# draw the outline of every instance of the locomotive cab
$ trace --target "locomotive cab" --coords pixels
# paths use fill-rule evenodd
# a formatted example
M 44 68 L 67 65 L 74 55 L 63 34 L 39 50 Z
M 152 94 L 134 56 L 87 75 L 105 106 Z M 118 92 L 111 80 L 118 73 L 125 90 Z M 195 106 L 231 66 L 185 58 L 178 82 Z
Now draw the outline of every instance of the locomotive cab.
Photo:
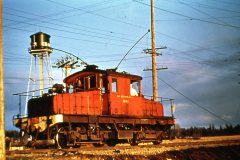
M 130 116 L 141 116 L 143 115 L 147 117 L 152 116 L 163 116 L 163 107 L 161 103 L 151 101 L 143 97 L 142 92 L 141 83 L 142 77 L 135 75 L 129 74 L 125 72 L 117 72 L 111 69 L 107 70 L 101 70 L 94 66 L 87 66 L 85 69 L 70 76 L 64 79 L 65 84 L 66 82 L 67 93 L 77 95 L 82 95 L 88 93 L 94 94 L 99 97 L 98 107 L 101 112 L 98 114 L 107 115 Z M 91 112 L 87 114 L 92 114 Z
M 81 92 L 85 91 L 96 90 L 101 90 L 102 94 L 109 93 L 117 93 L 123 94 L 127 96 L 142 96 L 141 85 L 141 80 L 142 78 L 138 76 L 131 76 L 130 79 L 126 72 L 120 73 L 114 75 L 113 72 L 117 73 L 117 72 L 110 70 L 96 70 L 96 68 L 92 68 L 90 69 L 87 67 L 86 69 L 80 72 L 76 73 L 76 75 L 72 75 L 64 80 L 66 84 L 66 89 L 67 93 Z M 127 78 L 130 80 L 124 80 L 119 77 L 123 77 L 124 74 L 126 79 Z

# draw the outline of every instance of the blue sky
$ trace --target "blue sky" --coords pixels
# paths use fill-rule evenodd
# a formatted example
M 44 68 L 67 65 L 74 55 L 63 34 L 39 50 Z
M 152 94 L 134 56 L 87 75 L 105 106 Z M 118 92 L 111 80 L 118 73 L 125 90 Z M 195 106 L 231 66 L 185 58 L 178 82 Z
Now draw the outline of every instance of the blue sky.
M 207 126 L 211 123 L 218 125 L 229 122 L 234 125 L 240 122 L 240 78 L 240 27 L 240 2 L 236 0 L 155 0 L 155 26 L 157 47 L 167 46 L 167 49 L 161 50 L 162 55 L 157 58 L 158 67 L 169 67 L 158 72 L 158 92 L 160 97 L 170 97 L 175 99 L 176 107 L 175 118 L 181 127 L 200 126 Z M 90 64 L 97 64 L 101 69 L 114 68 L 125 54 L 133 45 L 150 27 L 150 0 L 122 0 L 118 1 L 110 0 L 84 0 L 80 1 L 74 0 L 40 0 L 36 1 L 22 0 L 3 0 L 3 9 L 4 77 L 5 91 L 6 129 L 14 128 L 11 122 L 12 116 L 18 113 L 18 97 L 11 94 L 26 91 L 30 64 L 30 56 L 28 52 L 30 45 L 30 35 L 40 31 L 51 35 L 51 46 L 60 49 L 71 52 L 80 57 Z M 151 35 L 148 34 L 136 45 L 119 67 L 119 71 L 125 71 L 143 76 L 143 91 L 145 95 L 151 95 L 151 73 L 142 70 L 151 67 L 151 56 L 143 53 L 143 49 L 151 48 Z M 54 65 L 64 54 L 55 50 L 51 55 L 51 60 Z M 62 71 L 54 68 L 53 71 L 55 82 L 62 82 Z M 166 115 L 170 106 L 166 105 Z M 82 68 L 70 71 L 73 73 Z M 24 107 L 24 97 L 22 101 Z

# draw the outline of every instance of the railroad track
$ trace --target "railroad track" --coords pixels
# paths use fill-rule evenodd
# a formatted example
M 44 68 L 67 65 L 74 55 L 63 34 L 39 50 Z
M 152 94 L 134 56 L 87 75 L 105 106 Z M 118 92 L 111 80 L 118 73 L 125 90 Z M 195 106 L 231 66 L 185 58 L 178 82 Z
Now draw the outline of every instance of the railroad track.
M 11 155 L 20 156 L 34 155 L 37 156 L 50 156 L 50 157 L 67 155 L 71 156 L 76 155 L 106 155 L 123 154 L 142 155 L 142 154 L 146 155 L 162 153 L 162 152 L 174 150 L 179 150 L 191 148 L 206 147 L 228 146 L 233 145 L 240 145 L 240 139 L 236 139 L 216 140 L 208 140 L 208 141 L 199 139 L 201 140 L 192 140 L 180 141 L 180 142 L 176 140 L 170 141 L 163 141 L 163 143 L 159 145 L 154 145 L 150 143 L 140 144 L 137 146 L 131 146 L 127 144 L 120 144 L 114 147 L 102 146 L 104 147 L 95 147 L 91 145 L 83 145 L 79 148 L 59 149 L 32 149 L 28 148 L 23 150 L 15 150 L 7 151 L 7 156 L 13 156 Z

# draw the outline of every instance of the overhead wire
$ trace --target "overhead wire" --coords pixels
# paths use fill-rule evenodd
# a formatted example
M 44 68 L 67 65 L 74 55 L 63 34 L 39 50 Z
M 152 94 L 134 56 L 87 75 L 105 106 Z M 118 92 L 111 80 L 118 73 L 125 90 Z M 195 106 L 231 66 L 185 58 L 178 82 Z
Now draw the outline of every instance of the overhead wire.
M 224 8 L 220 8 L 215 6 L 208 5 L 210 4 L 203 4 L 198 2 L 200 1 L 194 1 L 184 0 L 189 2 L 191 2 L 189 3 L 195 4 L 199 7 L 207 8 L 216 10 L 221 11 L 229 12 L 234 13 L 238 13 L 239 15 L 240 12 L 238 11 L 228 9 Z
M 189 97 L 184 94 L 168 83 L 162 79 L 158 77 L 158 79 L 164 83 L 173 90 L 179 94 L 192 103 L 199 108 L 200 108 L 209 113 L 218 119 L 221 120 L 227 124 L 231 124 L 232 123 L 228 121 L 221 117 L 215 113 L 209 110 L 205 107 L 199 104 L 195 101 L 193 100 Z
M 107 45 L 106 44 L 106 42 L 97 41 L 93 40 L 78 38 L 77 38 L 66 36 L 59 35 L 53 34 L 50 36 L 57 37 L 58 37 L 66 39 L 77 40 L 86 42 L 101 44 Z M 12 27 L 7 26 L 3 26 L 3 28 L 9 28 L 17 30 L 25 31 L 29 33 L 33 33 L 35 31 L 32 31 L 24 29 Z M 113 43 L 107 43 L 109 45 L 117 46 L 124 47 L 122 46 L 127 47 L 131 47 L 128 45 Z M 140 47 L 135 47 L 138 48 L 142 48 Z M 65 31 L 68 32 L 70 31 Z
M 196 46 L 197 47 L 201 47 L 197 45 L 192 43 L 191 41 L 191 43 L 180 39 L 172 36 L 170 36 L 166 34 L 158 32 L 155 33 L 158 33 L 172 39 L 174 39 L 187 44 Z M 64 3 L 59 3 L 52 0 L 47 0 L 47 1 L 60 5 L 68 7 L 72 8 L 71 7 L 71 6 L 63 4 Z M 97 16 L 98 16 L 109 19 L 115 21 L 117 21 L 123 23 L 125 22 L 115 19 L 100 15 L 101 14 L 97 14 Z M 137 25 L 130 23 L 124 23 L 135 27 L 141 28 L 144 29 L 142 28 L 147 28 L 139 25 Z M 146 4 L 142 2 L 139 2 L 135 0 L 133 1 L 149 6 L 151 5 L 147 4 Z M 219 52 L 217 52 L 219 51 L 209 50 L 211 51 L 218 54 L 223 54 Z M 184 16 L 188 18 L 193 18 L 188 16 L 183 15 Z M 92 13 L 90 12 L 86 12 L 90 14 Z M 158 7 L 154 7 L 157 8 L 158 10 Z M 75 8 L 74 6 L 73 8 Z
M 109 6 L 102 8 L 90 11 L 88 12 L 95 12 L 108 9 L 115 7 L 118 7 L 124 4 L 129 4 L 125 2 L 123 3 L 111 6 Z M 80 16 L 88 13 L 85 13 L 87 12 L 83 13 L 67 16 L 63 17 L 61 17 L 61 20 L 64 19 L 76 16 Z M 59 20 L 59 18 L 56 19 Z M 55 18 L 54 20 L 56 20 Z
M 132 41 L 134 40 L 130 40 L 126 38 L 118 37 L 116 37 L 120 39 L 115 39 L 115 40 L 121 41 L 125 41 L 126 39 L 126 43 L 128 41 Z M 100 33 L 93 32 L 94 34 L 98 34 L 111 37 L 115 37 L 117 36 L 109 35 L 108 35 Z M 24 16 L 17 15 L 10 13 L 8 13 L 8 14 L 16 16 L 25 18 L 30 19 L 32 19 Z M 64 27 L 68 27 L 69 28 L 68 26 L 61 25 L 50 22 L 47 23 L 49 24 L 50 23 L 51 24 Z M 90 34 L 86 35 L 86 33 L 79 33 L 82 35 L 91 36 L 95 36 L 93 35 L 88 35 Z M 28 23 L 26 24 L 32 25 L 36 25 L 36 23 L 32 24 Z M 73 28 L 71 29 L 75 29 L 79 30 L 78 28 Z M 96 38 L 105 38 L 103 37 L 99 37 L 99 36 Z M 9 26 L 5 26 L 3 27 L 8 27 L 11 28 Z M 42 27 L 47 27 L 45 26 L 39 26 Z M 27 22 L 23 22 L 21 23 L 26 23 Z M 121 39 L 125 39 L 123 40 L 119 40 Z M 85 31 L 87 30 L 82 30 L 84 31 Z M 46 20 L 45 22 L 47 22 Z M 18 22 L 20 23 L 22 22 Z M 51 29 L 53 29 L 52 27 Z M 83 29 L 79 29 L 81 30 Z
M 193 19 L 189 18 L 182 18 L 176 19 L 177 18 L 173 19 L 158 19 L 154 21 L 159 22 L 157 21 L 161 22 L 168 21 L 166 22 L 175 21 L 173 22 L 178 21 L 190 21 Z M 217 18 L 217 19 L 221 18 L 222 19 L 229 19 L 236 18 L 240 18 L 240 16 L 220 16 L 222 17 L 217 17 L 209 18 L 211 17 L 206 18 L 202 18 L 200 19 L 205 19 L 205 20 Z
M 194 20 L 196 20 L 202 22 L 213 24 L 221 26 L 229 27 L 237 29 L 240 29 L 240 26 L 236 26 L 232 25 L 219 23 L 215 22 L 202 19 L 193 17 L 186 15 L 185 15 L 181 13 L 179 13 L 172 11 L 164 9 L 163 9 L 159 7 L 154 6 L 154 8 L 162 11 L 176 15 L 187 18 Z M 145 3 L 135 0 L 134 1 L 136 2 L 143 5 L 151 7 L 150 6 L 150 4 Z
M 46 18 L 48 19 L 54 16 L 61 14 L 65 14 L 73 11 L 72 9 L 67 11 L 62 11 L 51 14 L 46 15 L 42 15 L 37 18 L 33 17 L 35 18 L 29 18 L 28 21 L 30 20 L 33 21 L 39 21 L 41 17 L 42 18 Z M 3 8 L 3 10 L 4 8 L 3 13 L 5 17 L 6 10 L 11 10 L 15 12 L 20 12 L 27 15 L 36 16 L 36 14 L 34 13 L 29 14 L 31 13 L 29 12 L 24 11 L 16 9 L 15 9 L 8 7 L 4 6 Z M 11 24 L 4 24 L 7 25 L 14 25 L 12 26 L 16 25 L 14 22 Z M 13 14 L 12 11 L 11 13 Z
M 65 11 L 57 12 L 46 15 L 37 15 L 40 16 L 36 19 L 37 18 L 31 18 L 31 20 L 35 21 L 39 21 L 39 18 L 43 18 L 48 19 L 51 17 L 53 17 L 66 14 L 67 13 L 76 12 L 74 11 L 78 11 L 80 10 L 75 10 L 71 9 L 67 11 Z M 90 5 L 83 6 L 83 8 L 88 8 L 95 7 L 97 6 L 106 4 L 106 2 L 110 2 L 114 0 L 106 0 L 106 1 L 94 3 Z M 36 15 L 35 13 L 29 13 L 29 12 L 16 9 L 4 6 L 3 8 L 5 9 L 5 8 L 15 11 L 24 13 L 28 15 L 33 15 L 37 16 Z M 56 20 L 55 18 L 54 20 Z
M 226 4 L 230 5 L 228 4 L 233 5 L 240 5 L 240 3 L 232 2 L 231 2 L 228 0 L 228 1 L 214 0 L 212 1 L 217 1 L 218 3 L 222 3 Z
M 185 53 L 187 52 L 177 51 L 180 53 Z M 175 53 L 166 53 L 170 55 L 172 54 L 173 55 Z M 194 50 L 190 50 L 192 51 L 186 51 L 189 52 L 194 52 Z M 195 58 L 199 60 L 199 57 Z M 177 55 L 176 53 L 176 56 L 180 56 L 181 55 Z M 200 49 L 203 50 L 205 49 Z M 201 61 L 200 63 L 202 63 Z M 208 47 L 208 49 L 209 49 L 209 48 Z M 195 51 L 196 51 L 196 50 L 195 49 Z M 182 54 L 181 56 L 182 57 Z M 187 57 L 186 56 L 186 58 L 187 58 Z M 196 62 L 197 62 L 197 61 L 196 60 Z
M 64 3 L 57 2 L 52 0 L 44 0 L 61 6 L 69 7 L 67 8 L 72 8 L 82 11 L 86 13 L 100 17 L 106 19 L 117 22 L 122 23 L 133 26 L 136 26 L 134 27 L 145 29 L 145 27 L 135 24 L 127 22 L 113 18 L 99 14 L 89 11 L 79 8 L 68 5 Z
M 19 12 L 28 13 L 28 15 L 33 15 L 37 17 L 33 19 L 38 20 L 40 19 L 38 18 L 50 19 L 48 20 L 54 21 L 55 21 L 69 25 L 77 26 L 79 27 L 86 28 L 84 29 L 89 31 L 87 32 L 92 32 L 88 29 L 92 29 L 100 31 L 107 33 L 111 33 L 111 35 L 113 34 L 124 35 L 131 36 L 131 35 L 124 33 L 120 33 L 112 31 L 109 31 L 102 29 L 91 26 L 86 26 L 82 24 L 78 24 L 80 23 L 76 24 L 77 23 L 63 21 L 64 20 L 57 18 L 53 18 L 55 19 L 45 16 L 39 15 L 35 13 L 18 10 L 14 9 L 12 9 L 17 11 Z M 46 21 L 48 22 L 50 21 Z
M 172 55 L 186 59 L 187 58 L 188 59 L 188 57 L 182 57 L 185 55 L 181 54 L 175 54 L 179 52 L 180 53 L 194 52 L 191 50 L 189 51 L 183 51 L 185 52 L 179 51 L 175 53 L 165 53 L 171 55 Z M 193 61 L 192 59 L 189 59 L 190 60 L 194 62 L 196 62 L 202 64 L 210 64 L 209 61 L 205 61 L 201 60 L 200 62 L 200 60 L 196 58 L 197 59 Z M 109 60 L 107 60 L 105 61 L 96 61 L 99 62 L 108 62 Z M 117 59 L 115 60 L 110 60 L 110 61 L 119 61 Z M 219 63 L 217 60 L 216 63 Z M 12 55 L 14 54 L 9 54 Z M 21 60 L 20 62 L 22 62 Z M 137 58 L 138 60 L 138 57 Z
M 181 42 L 190 46 L 193 46 L 198 48 L 199 49 L 204 49 L 218 54 L 225 55 L 224 53 L 214 50 L 210 48 L 200 46 L 192 42 L 187 41 L 179 38 L 177 38 L 173 36 L 171 36 L 161 32 L 155 32 L 158 34 L 164 35 L 164 36 L 176 41 Z
M 83 36 L 88 36 L 96 38 L 111 40 L 118 41 L 126 43 L 129 43 L 130 40 L 125 40 L 127 39 L 123 40 L 114 38 L 108 38 L 100 36 L 88 34 L 89 33 L 77 32 L 76 32 L 68 30 L 61 29 L 55 28 L 48 26 L 46 26 L 38 24 L 33 23 L 25 22 L 18 21 L 7 18 L 2 18 L 5 20 L 16 22 L 20 22 L 26 24 L 34 26 L 37 26 L 50 29 L 57 31 L 66 32 L 66 33 L 79 34 Z M 61 26 L 65 28 L 68 28 L 75 29 L 77 28 L 72 28 L 67 26 L 59 25 L 50 22 L 49 24 L 51 24 L 57 26 Z M 4 27 L 9 27 L 5 25 L 4 25 Z M 110 35 L 107 36 L 111 37 Z
M 187 42 L 185 41 L 185 43 L 189 43 Z M 171 38 L 173 38 L 172 36 Z M 169 36 L 168 35 L 168 37 L 169 37 Z M 178 38 L 178 40 L 179 40 L 179 39 Z M 180 39 L 180 41 L 181 41 L 181 40 Z M 207 49 L 207 48 L 206 47 L 206 49 Z
M 181 42 L 186 44 L 191 45 L 198 47 L 202 47 L 201 46 L 194 44 L 194 43 L 183 40 L 180 39 L 166 34 L 164 33 L 156 32 L 171 39 L 173 39 Z M 211 51 L 220 54 L 218 53 L 222 54 L 219 52 L 215 51 L 211 50 Z M 59 36 L 59 37 L 66 38 L 68 37 Z M 147 28 L 142 26 L 141 26 L 140 28 Z M 131 25 L 133 26 L 137 27 L 135 25 Z M 130 25 L 129 22 L 128 24 Z M 120 20 L 119 22 L 121 22 Z M 138 26 L 140 25 L 136 25 Z
M 208 16 L 209 17 L 218 21 L 226 25 L 231 25 L 227 23 L 226 22 L 219 19 L 215 17 L 214 17 L 207 13 L 202 11 L 203 10 L 200 10 L 192 6 L 191 5 L 186 3 L 179 0 L 178 0 L 180 3 L 193 9 L 198 12 Z

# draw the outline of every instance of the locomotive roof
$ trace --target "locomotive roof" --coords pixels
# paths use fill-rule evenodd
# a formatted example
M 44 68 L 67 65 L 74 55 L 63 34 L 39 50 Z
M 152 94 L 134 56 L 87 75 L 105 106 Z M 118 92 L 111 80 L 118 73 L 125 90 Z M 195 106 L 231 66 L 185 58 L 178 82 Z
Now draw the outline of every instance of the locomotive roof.
M 130 74 L 126 72 L 118 72 L 114 69 L 108 69 L 104 70 L 98 69 L 98 67 L 94 65 L 88 65 L 87 67 L 82 70 L 71 75 L 70 75 L 63 80 L 65 83 L 71 81 L 73 79 L 75 79 L 81 75 L 81 74 L 89 72 L 94 73 L 101 73 L 106 75 L 110 75 L 114 76 L 123 77 L 136 80 L 142 80 L 142 77 L 137 75 Z

